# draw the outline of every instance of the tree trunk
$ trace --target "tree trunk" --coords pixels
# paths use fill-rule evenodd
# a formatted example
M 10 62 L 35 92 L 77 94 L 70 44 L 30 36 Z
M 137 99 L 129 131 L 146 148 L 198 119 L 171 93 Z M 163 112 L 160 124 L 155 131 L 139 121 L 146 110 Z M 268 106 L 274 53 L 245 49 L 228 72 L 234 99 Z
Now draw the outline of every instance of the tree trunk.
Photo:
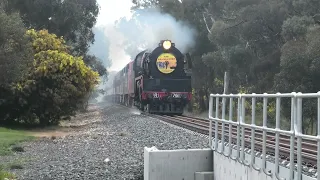
M 308 126 L 310 127 L 310 135 L 313 135 L 314 131 L 314 122 L 312 118 L 308 121 L 310 121 Z
M 210 92 L 209 94 L 207 89 L 206 94 L 206 109 L 209 109 L 209 104 L 210 96 Z
M 205 94 L 202 88 L 201 90 L 200 88 L 199 93 L 199 104 L 200 108 L 199 106 L 201 112 L 205 110 L 206 108 L 205 101 L 204 103 L 204 98 L 202 98 L 206 95 Z
M 224 75 L 224 90 L 223 94 L 228 94 L 229 92 L 229 73 L 226 71 Z M 227 111 L 228 108 L 227 108 L 229 104 L 229 100 L 228 102 L 227 98 L 224 99 L 225 102 L 224 102 L 226 109 L 226 114 L 229 114 Z M 224 104 L 220 105 L 223 106 L 223 105 Z
M 229 93 L 229 72 L 226 71 L 224 75 L 224 92 L 222 93 L 227 94 Z

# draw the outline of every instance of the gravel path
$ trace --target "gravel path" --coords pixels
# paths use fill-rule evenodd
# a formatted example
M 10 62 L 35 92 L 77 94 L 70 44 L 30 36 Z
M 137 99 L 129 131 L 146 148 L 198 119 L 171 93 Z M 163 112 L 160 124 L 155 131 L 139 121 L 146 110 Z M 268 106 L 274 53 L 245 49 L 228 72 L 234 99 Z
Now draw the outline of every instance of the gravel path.
M 26 152 L 16 154 L 10 157 L 0 157 L 0 162 L 12 162 L 17 159 L 25 161 L 22 169 L 12 171 L 17 175 L 19 179 L 86 179 L 110 179 L 114 180 L 131 179 L 143 179 L 143 153 L 145 145 L 148 147 L 155 146 L 160 149 L 202 148 L 207 147 L 207 138 L 189 132 L 165 123 L 159 120 L 142 115 L 133 110 L 119 106 L 105 104 L 104 106 L 97 107 L 89 112 L 78 117 L 78 122 L 84 125 L 82 129 L 76 129 L 75 132 L 69 135 L 55 139 L 45 138 L 23 144 Z

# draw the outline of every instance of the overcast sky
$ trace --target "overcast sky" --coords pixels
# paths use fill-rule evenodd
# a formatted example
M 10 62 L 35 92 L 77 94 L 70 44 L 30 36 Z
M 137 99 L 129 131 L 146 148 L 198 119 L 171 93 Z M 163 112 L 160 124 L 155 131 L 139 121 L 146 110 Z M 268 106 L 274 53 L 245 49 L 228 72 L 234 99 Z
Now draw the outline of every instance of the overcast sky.
M 105 37 L 109 42 L 109 47 L 101 47 L 101 50 L 109 51 L 109 58 L 112 59 L 112 66 L 107 70 L 113 71 L 117 71 L 123 68 L 130 60 L 129 56 L 126 56 L 124 52 L 119 44 L 122 42 L 123 38 L 121 34 L 115 31 L 113 27 L 115 21 L 122 17 L 127 16 L 125 17 L 130 17 L 131 13 L 130 14 L 130 9 L 132 6 L 132 0 L 97 0 L 100 6 L 100 12 L 97 21 L 96 28 L 104 31 Z

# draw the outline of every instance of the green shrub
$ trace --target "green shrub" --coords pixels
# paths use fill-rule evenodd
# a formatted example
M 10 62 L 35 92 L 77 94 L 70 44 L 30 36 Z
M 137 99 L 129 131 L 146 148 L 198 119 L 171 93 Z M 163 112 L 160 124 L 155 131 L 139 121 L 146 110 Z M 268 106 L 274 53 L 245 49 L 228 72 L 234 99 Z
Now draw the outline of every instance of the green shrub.
M 55 35 L 49 33 L 45 30 L 38 31 L 32 30 L 28 30 L 26 34 L 31 38 L 34 55 L 34 62 L 30 71 L 26 74 L 22 80 L 14 84 L 10 90 L 7 90 L 7 93 L 12 95 L 10 99 L 4 104 L 7 108 L 7 114 L 2 114 L 4 123 L 12 123 L 37 124 L 44 125 L 57 124 L 62 117 L 74 115 L 75 111 L 83 104 L 86 102 L 87 98 L 99 81 L 99 74 L 88 67 L 83 61 L 82 57 L 74 57 L 68 53 L 69 47 L 65 45 L 63 38 L 59 38 Z

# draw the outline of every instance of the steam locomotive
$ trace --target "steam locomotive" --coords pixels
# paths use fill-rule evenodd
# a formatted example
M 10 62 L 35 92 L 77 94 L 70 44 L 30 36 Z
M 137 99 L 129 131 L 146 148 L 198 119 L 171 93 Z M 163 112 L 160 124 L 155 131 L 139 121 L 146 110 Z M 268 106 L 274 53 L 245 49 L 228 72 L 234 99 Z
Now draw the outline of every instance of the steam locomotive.
M 189 54 L 183 55 L 170 40 L 162 40 L 156 48 L 151 51 L 145 50 L 136 55 L 134 60 L 130 62 L 121 70 L 116 74 L 113 83 L 113 89 L 112 98 L 114 102 L 123 104 L 127 106 L 137 106 L 141 111 L 145 111 L 149 113 L 181 115 L 185 106 L 190 102 L 192 94 L 191 81 L 191 62 Z

